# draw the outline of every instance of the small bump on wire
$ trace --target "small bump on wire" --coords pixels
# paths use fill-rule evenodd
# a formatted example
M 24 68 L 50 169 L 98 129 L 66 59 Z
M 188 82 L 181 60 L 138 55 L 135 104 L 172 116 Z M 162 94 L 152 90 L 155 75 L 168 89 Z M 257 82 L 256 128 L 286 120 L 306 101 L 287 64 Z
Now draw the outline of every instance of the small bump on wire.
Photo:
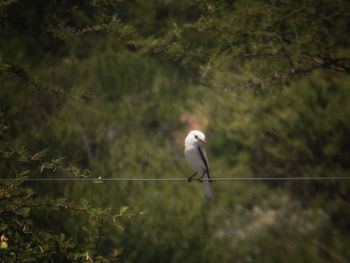
M 187 178 L 0 178 L 0 181 L 10 182 L 13 181 L 41 182 L 67 181 L 74 182 L 175 182 L 188 182 Z M 210 178 L 211 181 L 225 181 L 229 182 L 240 181 L 318 181 L 325 180 L 329 181 L 336 180 L 350 180 L 350 176 L 346 177 L 228 177 Z M 195 179 L 192 181 L 204 181 L 210 180 L 208 179 L 205 178 L 201 179 Z

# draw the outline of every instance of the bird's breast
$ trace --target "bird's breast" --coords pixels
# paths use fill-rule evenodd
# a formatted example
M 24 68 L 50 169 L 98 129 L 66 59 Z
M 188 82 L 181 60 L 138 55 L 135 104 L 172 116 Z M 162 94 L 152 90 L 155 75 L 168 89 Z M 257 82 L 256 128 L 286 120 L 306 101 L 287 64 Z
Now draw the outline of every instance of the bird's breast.
M 190 147 L 186 147 L 184 151 L 185 157 L 186 160 L 188 164 L 193 170 L 198 172 L 203 171 L 206 169 L 204 164 L 200 156 L 200 154 L 197 148 L 192 146 L 188 146 Z

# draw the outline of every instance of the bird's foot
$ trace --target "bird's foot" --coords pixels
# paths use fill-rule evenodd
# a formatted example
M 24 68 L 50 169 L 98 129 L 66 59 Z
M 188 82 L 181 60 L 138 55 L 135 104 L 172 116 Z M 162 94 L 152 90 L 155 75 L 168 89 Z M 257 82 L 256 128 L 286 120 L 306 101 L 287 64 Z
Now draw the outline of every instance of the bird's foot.
M 191 183 L 192 179 L 195 175 L 197 175 L 198 172 L 195 173 L 186 180 L 190 183 Z

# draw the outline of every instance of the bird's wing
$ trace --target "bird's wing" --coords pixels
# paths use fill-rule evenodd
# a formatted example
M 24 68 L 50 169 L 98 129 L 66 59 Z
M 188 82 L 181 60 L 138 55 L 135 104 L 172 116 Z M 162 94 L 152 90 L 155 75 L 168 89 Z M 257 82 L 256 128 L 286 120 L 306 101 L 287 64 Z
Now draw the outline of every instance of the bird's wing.
M 203 162 L 206 168 L 206 170 L 203 175 L 204 176 L 206 176 L 208 180 L 206 180 L 204 181 L 204 185 L 205 195 L 208 201 L 212 201 L 214 200 L 213 193 L 211 189 L 210 182 L 209 170 L 208 163 L 208 159 L 206 155 L 205 150 L 200 146 L 199 145 L 198 149 L 201 159 Z
M 199 152 L 201 159 L 203 162 L 205 166 L 208 177 L 209 178 L 210 178 L 209 174 L 208 159 L 206 154 L 204 150 L 201 146 L 198 146 L 197 148 Z

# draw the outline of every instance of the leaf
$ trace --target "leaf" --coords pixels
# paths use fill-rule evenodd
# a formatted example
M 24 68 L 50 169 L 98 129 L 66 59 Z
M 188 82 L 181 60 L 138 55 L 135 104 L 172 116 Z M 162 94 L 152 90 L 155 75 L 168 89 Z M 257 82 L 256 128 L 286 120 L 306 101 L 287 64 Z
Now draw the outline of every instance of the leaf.
M 40 160 L 47 154 L 49 150 L 47 149 L 43 149 L 43 150 L 34 154 L 31 158 L 31 159 L 35 161 Z
M 3 241 L 0 243 L 0 248 L 1 250 L 5 250 L 9 247 L 8 246 L 7 242 Z
M 22 172 L 18 175 L 20 176 L 23 176 L 29 173 L 31 170 L 27 170 Z
M 65 234 L 63 233 L 61 233 L 59 237 L 59 240 L 62 244 L 65 240 Z
M 21 208 L 19 212 L 23 217 L 28 217 L 30 212 L 30 208 L 26 207 L 25 208 Z
M 85 255 L 86 262 L 87 261 L 91 261 L 92 263 L 92 260 L 90 256 L 88 250 Z
M 45 252 L 41 245 L 38 246 L 42 254 L 43 253 Z
M 120 224 L 115 225 L 122 231 L 124 231 L 124 227 Z
M 119 213 L 120 211 L 120 215 L 121 214 L 127 213 L 125 212 L 129 209 L 128 208 L 127 206 L 123 206 L 121 207 Z
M 121 249 L 115 248 L 117 249 L 113 249 L 111 253 L 111 256 L 114 258 L 122 254 L 123 253 L 123 249 Z

